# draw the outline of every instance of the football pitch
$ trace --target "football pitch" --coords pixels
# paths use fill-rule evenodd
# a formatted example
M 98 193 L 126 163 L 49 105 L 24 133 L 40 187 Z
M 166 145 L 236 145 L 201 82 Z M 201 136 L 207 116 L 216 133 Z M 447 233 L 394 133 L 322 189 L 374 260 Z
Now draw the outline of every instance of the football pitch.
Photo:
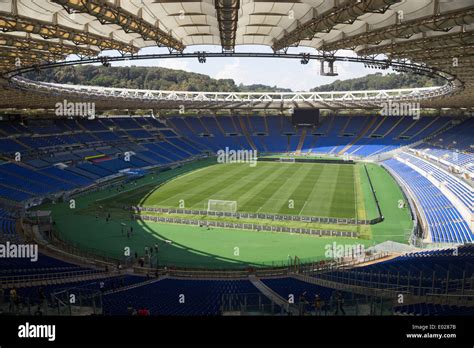
M 408 208 L 398 209 L 398 201 L 404 197 L 397 184 L 387 171 L 376 164 L 281 163 L 263 162 L 252 168 L 247 164 L 216 164 L 216 160 L 211 158 L 186 164 L 173 169 L 152 171 L 144 177 L 120 185 L 88 193 L 75 197 L 75 208 L 71 209 L 69 201 L 45 204 L 37 209 L 51 211 L 55 224 L 55 232 L 64 241 L 84 252 L 122 260 L 126 248 L 143 256 L 144 248 L 158 244 L 160 249 L 156 265 L 198 268 L 237 268 L 285 265 L 290 257 L 298 256 L 303 261 L 326 259 L 325 249 L 333 243 L 348 245 L 362 244 L 367 247 L 389 240 L 405 243 L 412 224 Z M 179 207 L 179 200 L 184 200 L 185 207 L 191 209 L 207 209 L 207 199 L 236 200 L 238 211 L 245 211 L 318 216 L 372 219 L 378 216 L 376 205 L 369 182 L 370 175 L 385 220 L 374 225 L 314 224 L 310 226 L 294 221 L 269 221 L 248 219 L 250 223 L 316 228 L 359 232 L 360 238 L 324 237 L 299 234 L 242 230 L 217 227 L 209 229 L 196 226 L 131 219 L 130 213 L 126 208 L 136 204 L 164 207 Z M 223 219 L 218 217 L 192 216 L 181 216 L 194 219 Z M 123 231 L 132 227 L 135 232 L 129 238 Z M 294 200 L 294 207 L 290 209 L 289 200 Z M 234 254 L 237 247 L 240 253 Z
M 357 218 L 355 175 L 359 175 L 356 165 L 342 164 L 297 163 L 261 162 L 253 167 L 246 163 L 234 164 L 219 164 L 201 169 L 178 177 L 157 188 L 142 201 L 140 205 L 170 208 L 181 208 L 201 210 L 207 210 L 209 200 L 237 201 L 237 212 L 312 216 L 344 218 Z

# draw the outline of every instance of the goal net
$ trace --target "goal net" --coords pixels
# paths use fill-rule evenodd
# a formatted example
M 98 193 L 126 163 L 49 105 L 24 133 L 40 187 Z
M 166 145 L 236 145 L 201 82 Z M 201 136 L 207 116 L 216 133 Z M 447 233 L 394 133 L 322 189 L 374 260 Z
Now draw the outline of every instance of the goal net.
M 290 163 L 295 163 L 295 158 L 293 157 L 282 157 L 278 160 L 281 162 Z
M 216 200 L 209 200 L 208 203 L 208 212 L 226 212 L 235 213 L 237 210 L 237 203 L 236 201 Z

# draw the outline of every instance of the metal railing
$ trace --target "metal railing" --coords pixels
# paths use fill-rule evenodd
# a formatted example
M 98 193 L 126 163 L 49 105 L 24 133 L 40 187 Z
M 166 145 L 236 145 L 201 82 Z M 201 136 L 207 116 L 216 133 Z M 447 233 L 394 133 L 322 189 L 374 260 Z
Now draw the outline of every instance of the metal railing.
M 390 292 L 408 293 L 417 296 L 425 296 L 429 294 L 433 296 L 463 295 L 468 294 L 474 291 L 474 275 L 468 278 L 458 279 L 441 278 L 438 276 L 409 275 L 404 275 L 392 273 L 347 271 L 338 271 L 330 273 L 320 273 L 314 276 L 315 278 L 337 283 L 348 287 L 357 287 L 383 290 Z M 369 280 L 359 278 L 362 276 L 369 277 Z
M 254 294 L 226 294 L 222 296 L 221 309 L 221 314 L 227 316 L 254 315 L 291 316 L 293 312 L 288 310 L 289 306 L 297 309 L 296 313 L 300 316 L 341 316 L 345 315 L 358 316 L 367 316 L 392 315 L 395 302 L 390 299 L 374 296 L 357 296 L 347 293 L 343 301 L 337 299 L 333 297 L 325 300 L 322 298 L 318 306 L 311 300 L 300 301 L 299 299 L 295 299 L 295 303 L 289 304 L 286 306 L 279 306 L 260 294 L 256 293 Z
M 100 275 L 104 273 L 97 270 L 81 270 L 79 271 L 73 271 L 63 272 L 49 273 L 31 274 L 23 275 L 1 276 L 0 279 L 0 287 L 18 286 L 20 284 L 27 284 L 51 282 L 57 280 L 65 281 L 73 279 L 77 279 L 82 277 L 86 277 L 94 275 Z
M 50 295 L 50 299 L 37 297 L 16 296 L 15 298 L 10 298 L 9 294 L 3 294 L 0 298 L 0 313 L 4 315 L 39 316 L 48 316 L 52 315 L 56 316 L 87 315 L 97 315 L 102 314 L 102 294 L 97 291 L 86 289 L 72 288 L 67 290 L 57 292 Z

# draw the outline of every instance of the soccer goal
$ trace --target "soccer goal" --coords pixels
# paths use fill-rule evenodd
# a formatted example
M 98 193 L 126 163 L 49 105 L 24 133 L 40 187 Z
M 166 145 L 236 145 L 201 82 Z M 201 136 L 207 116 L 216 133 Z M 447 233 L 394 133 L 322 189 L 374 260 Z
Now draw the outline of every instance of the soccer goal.
M 236 201 L 216 200 L 209 200 L 208 203 L 208 212 L 226 212 L 235 213 L 237 210 L 237 203 Z

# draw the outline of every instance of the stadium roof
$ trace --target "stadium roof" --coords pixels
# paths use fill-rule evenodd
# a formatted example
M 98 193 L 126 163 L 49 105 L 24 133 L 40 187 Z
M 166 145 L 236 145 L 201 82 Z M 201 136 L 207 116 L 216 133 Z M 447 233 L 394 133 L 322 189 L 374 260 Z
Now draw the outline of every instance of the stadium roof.
M 205 0 L 201 1 L 147 0 L 0 0 L 0 70 L 14 68 L 17 57 L 25 64 L 62 60 L 70 53 L 86 57 L 98 55 L 103 50 L 116 50 L 126 53 L 137 53 L 142 48 L 150 46 L 168 47 L 172 51 L 182 51 L 195 45 L 220 45 L 223 51 L 233 51 L 237 45 L 268 45 L 275 51 L 285 51 L 288 47 L 305 46 L 331 54 L 341 49 L 352 49 L 363 57 L 386 53 L 390 59 L 407 59 L 432 66 L 454 74 L 465 83 L 465 91 L 452 97 L 430 101 L 428 106 L 439 107 L 474 107 L 473 81 L 474 71 L 474 4 L 472 0 L 298 0 L 279 1 L 257 0 Z

